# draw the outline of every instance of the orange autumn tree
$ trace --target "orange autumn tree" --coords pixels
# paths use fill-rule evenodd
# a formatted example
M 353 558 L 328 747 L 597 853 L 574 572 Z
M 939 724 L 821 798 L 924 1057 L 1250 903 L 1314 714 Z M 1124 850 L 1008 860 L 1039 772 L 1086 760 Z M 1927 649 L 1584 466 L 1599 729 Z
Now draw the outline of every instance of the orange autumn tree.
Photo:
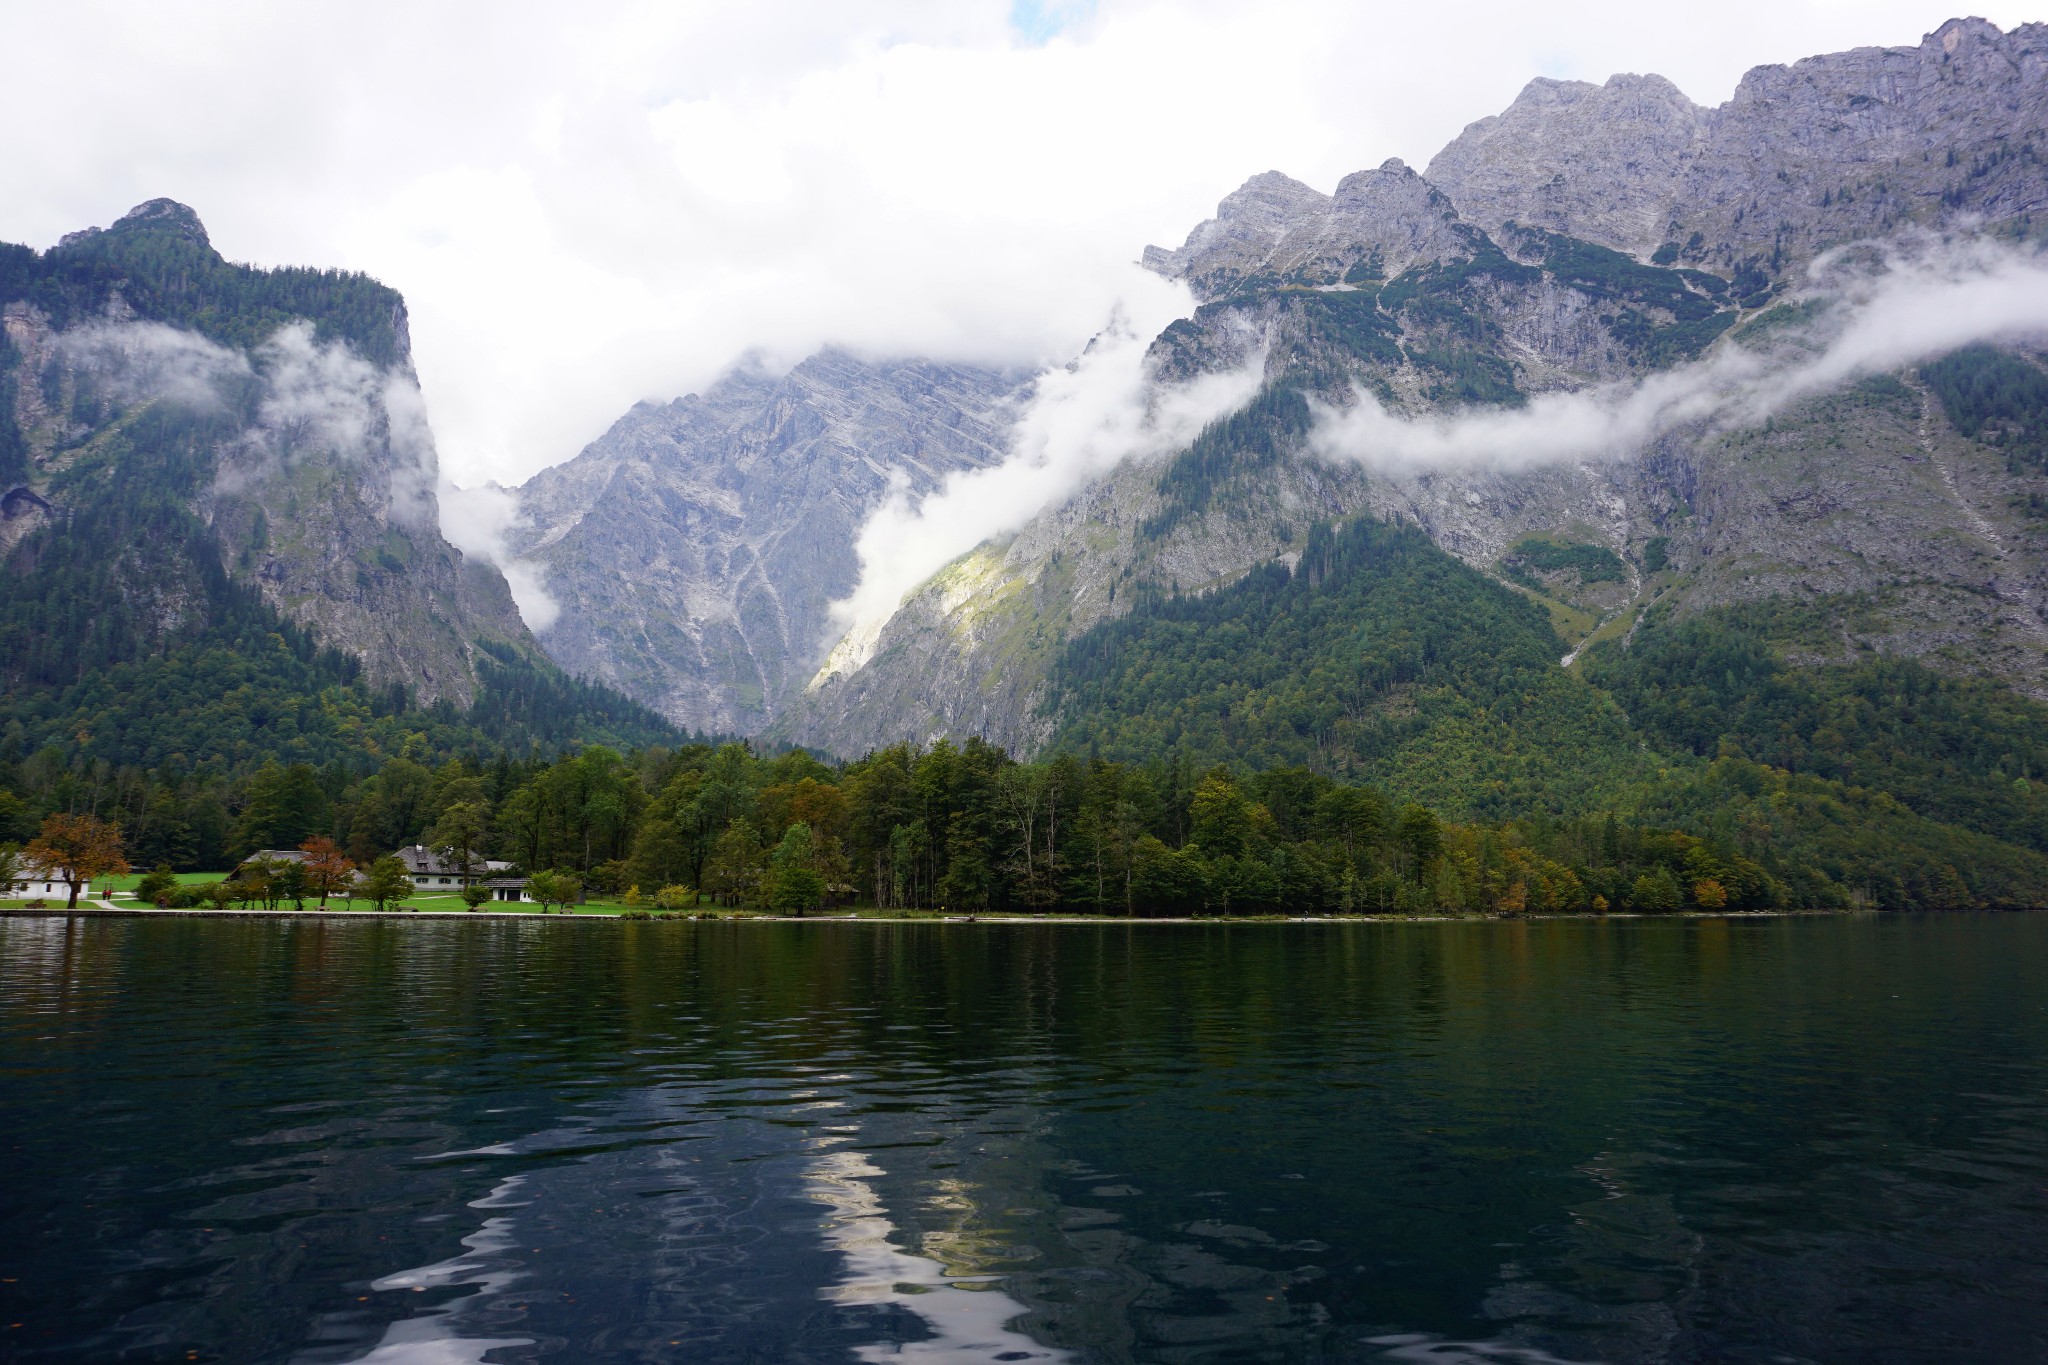
M 69 886 L 68 908 L 75 908 L 82 888 L 101 876 L 126 874 L 130 869 L 123 850 L 120 827 L 89 815 L 54 814 L 45 818 L 38 834 L 23 850 L 23 857 L 53 873 Z
M 333 839 L 323 836 L 314 836 L 301 843 L 300 848 L 307 856 L 303 865 L 309 885 L 319 897 L 319 909 L 326 910 L 329 894 L 343 888 L 356 869 L 356 865 Z

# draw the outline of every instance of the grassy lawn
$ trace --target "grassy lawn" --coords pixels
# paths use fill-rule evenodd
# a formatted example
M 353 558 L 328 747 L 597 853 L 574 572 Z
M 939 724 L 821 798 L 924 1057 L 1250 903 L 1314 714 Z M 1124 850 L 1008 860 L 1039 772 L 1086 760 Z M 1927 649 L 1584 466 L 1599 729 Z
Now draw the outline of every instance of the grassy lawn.
M 108 886 L 120 891 L 132 891 L 147 869 L 124 876 L 97 879 L 93 884 L 95 892 Z M 227 872 L 172 873 L 177 883 L 183 885 L 199 884 L 225 879 Z
M 453 890 L 445 891 L 436 888 L 433 892 L 415 895 L 391 908 L 429 912 L 468 912 L 468 907 Z M 630 908 L 620 901 L 594 899 L 574 908 L 574 913 L 586 915 L 615 916 Z M 141 872 L 121 877 L 100 879 L 93 884 L 93 897 L 108 888 L 121 892 L 130 892 L 141 879 Z M 530 903 L 489 901 L 478 907 L 480 911 L 539 913 L 539 907 Z M 225 872 L 174 873 L 178 884 L 185 885 L 203 884 L 224 880 Z M 359 898 L 352 904 L 337 896 L 330 899 L 330 912 L 341 912 L 345 909 L 370 910 L 370 903 Z M 0 900 L 0 908 L 18 908 L 26 902 Z M 128 896 L 116 896 L 115 904 L 133 903 Z M 316 902 L 309 898 L 306 909 L 314 909 Z M 707 902 L 702 908 L 707 911 L 717 909 Z M 550 913 L 561 914 L 561 909 L 555 908 Z
M 426 912 L 468 912 L 468 907 L 456 893 L 435 888 L 434 892 L 414 895 L 393 908 Z M 846 917 L 850 913 L 858 917 L 909 918 L 943 918 L 943 911 L 887 911 L 868 906 L 815 912 L 820 916 Z M 144 874 L 139 872 L 94 881 L 90 894 L 82 895 L 80 901 L 97 900 L 108 888 L 119 893 L 131 893 Z M 573 908 L 571 913 L 590 916 L 618 916 L 630 908 L 618 899 L 593 899 Z M 538 914 L 539 907 L 530 903 L 490 901 L 479 907 L 479 911 Z M 227 872 L 173 873 L 179 885 L 206 884 L 225 879 Z M 707 898 L 702 904 L 683 913 L 743 917 L 753 913 L 716 906 Z M 370 903 L 359 898 L 351 904 L 338 896 L 330 899 L 330 912 L 371 910 Z M 0 908 L 23 908 L 27 901 L 0 899 Z M 115 895 L 114 904 L 121 906 L 136 905 L 130 895 Z M 49 898 L 49 907 L 62 908 L 63 898 Z M 309 897 L 305 908 L 312 910 L 317 903 Z M 557 907 L 549 913 L 557 915 L 564 913 Z M 654 910 L 649 904 L 640 908 Z M 282 908 L 292 908 L 288 901 Z

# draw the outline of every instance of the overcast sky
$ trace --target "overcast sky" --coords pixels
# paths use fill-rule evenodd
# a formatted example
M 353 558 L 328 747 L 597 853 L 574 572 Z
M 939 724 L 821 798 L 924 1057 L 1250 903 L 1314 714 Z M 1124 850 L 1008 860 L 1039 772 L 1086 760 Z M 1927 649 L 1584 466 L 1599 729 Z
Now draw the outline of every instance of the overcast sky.
M 912 0 L 665 3 L 103 3 L 0 0 L 11 132 L 0 147 L 0 238 L 41 246 L 160 194 L 192 204 L 231 260 L 360 268 L 403 290 L 445 469 L 460 483 L 513 482 L 574 453 L 634 401 L 698 390 L 750 349 L 784 366 L 823 343 L 1013 365 L 1064 359 L 1104 320 L 1147 241 L 1173 245 L 1245 176 L 1274 167 L 1328 190 L 1342 174 L 1398 155 L 1419 167 L 1467 122 L 1502 108 L 1532 75 L 1602 80 L 1615 71 L 1664 73 L 1703 104 L 1724 101 L 1746 68 L 1861 44 L 1914 44 L 1951 12 L 1892 0 L 1726 0 L 1707 11 L 1641 2 L 1383 4 L 1340 0 Z M 2048 7 L 2002 0 L 1979 12 L 2008 29 Z

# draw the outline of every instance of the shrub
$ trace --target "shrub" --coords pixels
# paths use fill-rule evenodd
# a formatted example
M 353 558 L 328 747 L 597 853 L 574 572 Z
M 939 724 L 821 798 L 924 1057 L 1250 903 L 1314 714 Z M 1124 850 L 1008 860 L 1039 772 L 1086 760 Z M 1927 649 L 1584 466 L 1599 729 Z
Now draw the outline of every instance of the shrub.
M 177 887 L 175 878 L 168 867 L 161 865 L 141 878 L 135 889 L 136 899 L 163 908 Z
M 1533 573 L 1575 571 L 1583 583 L 1621 581 L 1626 577 L 1623 562 L 1613 551 L 1605 547 L 1577 542 L 1557 542 L 1531 537 L 1519 543 L 1503 558 L 1503 565 L 1509 576 L 1526 583 L 1533 583 Z

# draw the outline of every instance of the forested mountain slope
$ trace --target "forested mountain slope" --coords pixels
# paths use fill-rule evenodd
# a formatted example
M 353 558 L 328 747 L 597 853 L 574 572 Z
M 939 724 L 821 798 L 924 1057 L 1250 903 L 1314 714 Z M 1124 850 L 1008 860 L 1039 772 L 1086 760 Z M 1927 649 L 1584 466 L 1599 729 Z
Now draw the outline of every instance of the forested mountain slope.
M 1316 527 L 1296 565 L 1266 564 L 1213 594 L 1151 599 L 1075 638 L 1060 653 L 1049 707 L 1062 719 L 1052 746 L 1132 763 L 1163 754 L 1204 767 L 1237 762 L 1253 768 L 1300 766 L 1393 789 L 1441 809 L 1490 817 L 1598 809 L 1619 786 L 1645 775 L 1652 766 L 1621 710 L 1582 678 L 1557 666 L 1559 643 L 1543 607 L 1437 549 L 1420 531 L 1359 516 L 1338 530 Z
M 0 246 L 0 651 L 0 736 L 20 753 L 43 746 L 110 763 L 247 766 L 271 757 L 320 761 L 374 757 L 420 732 L 439 746 L 556 745 L 587 736 L 639 741 L 673 734 L 666 724 L 620 697 L 576 683 L 544 658 L 524 628 L 497 569 L 464 558 L 439 533 L 433 447 L 410 370 L 403 304 L 396 293 L 364 277 L 309 270 L 259 271 L 223 262 L 190 209 L 161 199 L 142 206 L 108 230 L 75 234 L 48 252 Z

